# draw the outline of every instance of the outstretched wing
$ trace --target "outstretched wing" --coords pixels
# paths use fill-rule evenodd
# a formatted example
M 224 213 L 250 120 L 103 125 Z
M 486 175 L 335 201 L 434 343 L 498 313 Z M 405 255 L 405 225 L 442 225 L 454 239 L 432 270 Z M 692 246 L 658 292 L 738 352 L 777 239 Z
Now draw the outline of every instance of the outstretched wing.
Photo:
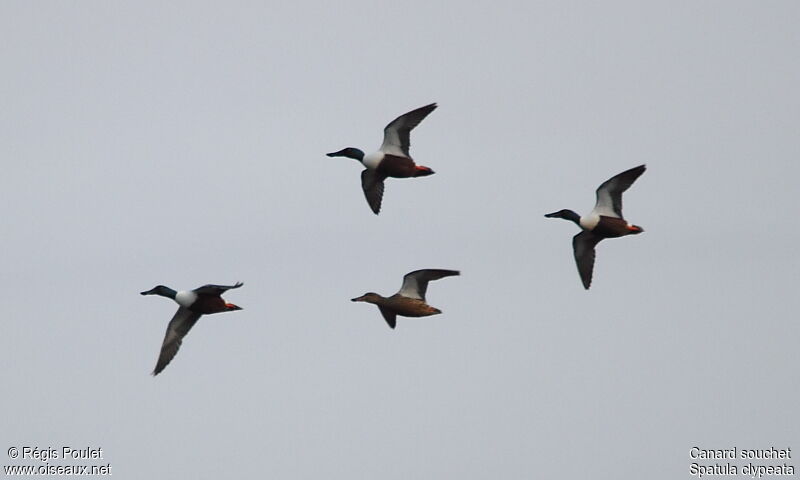
M 382 306 L 378 306 L 380 311 L 390 328 L 395 329 L 396 325 L 396 313 Z
M 399 292 L 399 295 L 406 297 L 419 299 L 425 301 L 425 295 L 429 281 L 439 279 L 444 277 L 460 275 L 460 271 L 437 269 L 423 269 L 408 273 L 404 277 L 402 286 Z
M 200 287 L 193 290 L 193 292 L 203 295 L 214 295 L 218 296 L 230 289 L 240 288 L 243 284 L 242 282 L 238 282 L 234 285 L 230 286 L 209 284 Z
M 361 172 L 362 187 L 367 201 L 370 207 L 375 214 L 379 214 L 384 190 L 384 181 L 386 177 L 371 169 L 367 168 Z
M 398 117 L 387 125 L 384 130 L 384 139 L 380 148 L 381 152 L 409 157 L 410 137 L 410 131 L 415 127 L 428 115 L 437 108 L 437 104 L 433 103 L 426 106 L 416 109 Z
M 181 306 L 171 320 L 168 326 L 157 363 L 152 374 L 157 375 L 170 363 L 177 353 L 181 345 L 183 337 L 189 332 L 201 315 Z
M 590 287 L 592 279 L 593 268 L 595 260 L 595 247 L 603 237 L 597 236 L 590 231 L 584 230 L 573 237 L 573 243 L 574 255 L 577 266 L 584 288 L 588 290 Z
M 601 215 L 619 218 L 623 218 L 622 211 L 622 195 L 646 169 L 646 165 L 641 165 L 625 171 L 613 177 L 600 185 L 596 191 L 596 203 L 593 212 Z

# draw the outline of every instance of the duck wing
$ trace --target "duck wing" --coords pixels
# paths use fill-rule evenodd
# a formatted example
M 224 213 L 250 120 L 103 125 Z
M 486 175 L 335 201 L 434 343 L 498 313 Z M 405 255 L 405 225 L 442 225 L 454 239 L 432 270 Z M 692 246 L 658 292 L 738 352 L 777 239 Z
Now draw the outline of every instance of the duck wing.
M 379 214 L 384 190 L 384 181 L 386 177 L 370 169 L 364 169 L 361 174 L 362 187 L 367 201 L 370 207 L 375 214 Z
M 593 268 L 595 260 L 595 247 L 602 238 L 589 231 L 584 230 L 573 237 L 573 245 L 574 255 L 577 266 L 584 288 L 588 290 L 590 287 L 592 279 Z
M 433 103 L 422 107 L 418 108 L 400 116 L 388 124 L 384 130 L 384 138 L 383 143 L 380 148 L 382 152 L 395 155 L 408 157 L 410 144 L 410 131 L 414 128 L 428 115 L 437 108 L 437 104 Z
M 646 169 L 646 165 L 641 165 L 625 171 L 611 178 L 600 185 L 596 191 L 596 203 L 593 212 L 599 215 L 622 218 L 622 195 Z
M 425 301 L 425 295 L 429 281 L 451 276 L 455 276 L 460 275 L 460 271 L 437 269 L 423 269 L 408 273 L 404 277 L 402 286 L 398 294 L 405 297 L 419 299 Z
M 171 320 L 168 326 L 156 366 L 152 374 L 157 375 L 170 363 L 177 353 L 181 345 L 183 337 L 189 332 L 201 315 L 181 306 Z
M 396 313 L 388 308 L 382 306 L 378 306 L 380 311 L 390 328 L 395 329 L 396 325 Z
M 236 284 L 231 286 L 221 285 L 208 284 L 197 288 L 192 291 L 196 293 L 202 295 L 214 295 L 218 296 L 222 295 L 225 291 L 241 287 L 244 284 L 241 282 L 237 282 Z

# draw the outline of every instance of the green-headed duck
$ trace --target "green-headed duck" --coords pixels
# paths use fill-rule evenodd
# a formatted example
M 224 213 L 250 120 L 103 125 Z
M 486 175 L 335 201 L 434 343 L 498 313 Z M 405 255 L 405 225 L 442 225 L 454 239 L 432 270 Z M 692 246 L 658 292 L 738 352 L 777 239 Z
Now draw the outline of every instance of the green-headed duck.
M 580 216 L 572 210 L 564 210 L 544 215 L 549 218 L 560 218 L 572 221 L 581 227 L 582 231 L 573 237 L 574 256 L 583 285 L 587 290 L 590 288 L 595 257 L 595 247 L 602 239 L 642 233 L 643 229 L 624 220 L 622 213 L 622 195 L 645 170 L 645 165 L 641 165 L 625 171 L 613 177 L 600 185 L 596 191 L 596 204 L 594 208 L 588 215 Z
M 366 168 L 361 175 L 362 187 L 369 206 L 376 215 L 379 213 L 384 189 L 384 181 L 387 177 L 400 178 L 427 176 L 435 172 L 430 168 L 416 165 L 409 154 L 410 140 L 410 132 L 415 127 L 438 106 L 433 103 L 409 112 L 397 118 L 388 124 L 384 130 L 384 140 L 378 151 L 367 155 L 360 149 L 349 147 L 333 153 L 327 153 L 328 157 L 346 157 L 360 161 Z
M 220 296 L 227 290 L 241 287 L 244 283 L 238 282 L 233 286 L 211 285 L 205 285 L 190 291 L 176 291 L 161 284 L 148 291 L 141 292 L 141 295 L 158 295 L 172 299 L 179 304 L 179 308 L 169 323 L 157 363 L 153 372 L 154 376 L 160 373 L 170 362 L 175 357 L 184 337 L 203 314 L 210 314 L 229 311 L 242 310 L 239 306 L 224 301 Z
M 429 281 L 451 276 L 460 275 L 460 271 L 436 269 L 424 269 L 411 272 L 405 275 L 401 289 L 395 294 L 389 297 L 384 297 L 376 293 L 370 292 L 351 300 L 355 302 L 365 302 L 377 305 L 380 311 L 390 328 L 395 329 L 397 315 L 408 317 L 421 317 L 439 314 L 440 310 L 431 306 L 426 303 L 425 296 Z

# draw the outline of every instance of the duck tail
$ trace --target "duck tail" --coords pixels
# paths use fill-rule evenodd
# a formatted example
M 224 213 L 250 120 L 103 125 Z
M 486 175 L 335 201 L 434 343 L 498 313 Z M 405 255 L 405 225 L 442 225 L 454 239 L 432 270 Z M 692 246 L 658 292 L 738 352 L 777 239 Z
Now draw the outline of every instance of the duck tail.
M 415 166 L 414 177 L 425 176 L 431 175 L 435 173 L 433 170 L 428 167 L 422 166 Z

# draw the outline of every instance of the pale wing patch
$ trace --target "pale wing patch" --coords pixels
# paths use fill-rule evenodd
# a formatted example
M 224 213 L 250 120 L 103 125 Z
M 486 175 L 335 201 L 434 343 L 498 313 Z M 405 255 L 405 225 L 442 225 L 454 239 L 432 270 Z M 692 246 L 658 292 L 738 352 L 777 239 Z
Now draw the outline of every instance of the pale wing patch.
M 621 215 L 618 215 L 614 208 L 614 202 L 612 196 L 608 190 L 604 189 L 597 189 L 597 199 L 596 204 L 590 215 L 603 216 L 607 216 L 615 218 L 621 218 Z
M 411 272 L 405 275 L 402 286 L 398 294 L 405 297 L 419 299 L 425 301 L 425 296 L 429 281 L 435 280 L 449 276 L 461 275 L 459 271 L 438 269 L 424 269 Z
M 410 273 L 404 276 L 403 283 L 398 293 L 402 296 L 417 299 L 424 300 L 425 291 L 427 287 L 427 282 L 424 282 L 424 287 L 421 288 L 418 277 Z
M 399 134 L 395 129 L 387 129 L 384 133 L 384 140 L 379 149 L 381 152 L 393 155 L 402 156 L 406 156 L 409 154 L 403 151 Z
M 401 156 L 409 157 L 410 139 L 410 131 L 414 128 L 428 115 L 438 106 L 434 103 L 416 109 L 398 117 L 387 125 L 384 130 L 384 140 L 380 150 L 386 153 Z
M 622 213 L 622 195 L 646 169 L 646 165 L 641 165 L 625 171 L 611 178 L 599 186 L 596 192 L 597 200 L 593 213 L 616 218 L 623 218 Z

